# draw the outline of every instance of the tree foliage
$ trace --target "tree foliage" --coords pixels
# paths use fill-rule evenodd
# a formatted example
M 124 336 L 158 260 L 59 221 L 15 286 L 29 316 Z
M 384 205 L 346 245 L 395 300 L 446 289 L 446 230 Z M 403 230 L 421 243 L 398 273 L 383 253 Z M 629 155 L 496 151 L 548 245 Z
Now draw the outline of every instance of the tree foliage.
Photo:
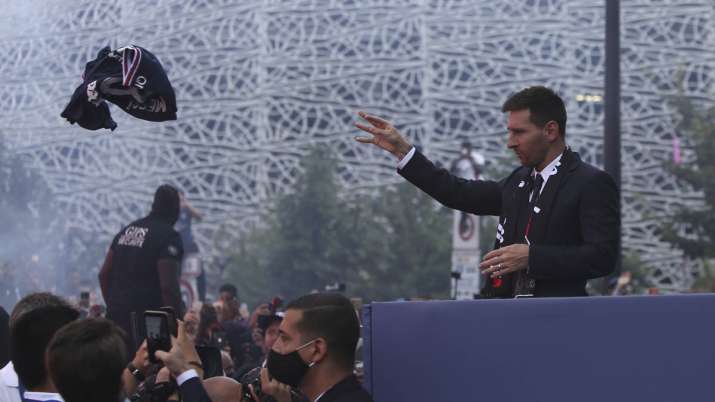
M 709 262 L 715 258 L 715 106 L 706 108 L 696 106 L 690 98 L 680 97 L 673 102 L 681 118 L 677 128 L 680 132 L 688 134 L 692 142 L 695 159 L 693 164 L 670 165 L 670 169 L 677 178 L 697 191 L 701 191 L 704 196 L 704 203 L 700 208 L 681 207 L 661 227 L 661 238 L 682 250 L 686 257 L 703 261 L 705 266 L 704 276 L 694 286 L 703 290 L 715 291 L 715 272 L 712 272 Z
M 252 303 L 260 303 L 277 294 L 289 299 L 335 283 L 344 283 L 347 287 L 345 294 L 371 300 L 387 300 L 416 297 L 447 297 L 449 292 L 449 272 L 451 245 L 450 236 L 451 215 L 446 209 L 439 207 L 427 196 L 407 183 L 384 189 L 374 196 L 352 195 L 338 185 L 335 174 L 337 163 L 326 148 L 314 148 L 302 161 L 302 171 L 297 180 L 294 192 L 278 199 L 265 220 L 266 225 L 244 236 L 236 246 L 227 268 L 227 278 L 237 285 L 242 300 Z

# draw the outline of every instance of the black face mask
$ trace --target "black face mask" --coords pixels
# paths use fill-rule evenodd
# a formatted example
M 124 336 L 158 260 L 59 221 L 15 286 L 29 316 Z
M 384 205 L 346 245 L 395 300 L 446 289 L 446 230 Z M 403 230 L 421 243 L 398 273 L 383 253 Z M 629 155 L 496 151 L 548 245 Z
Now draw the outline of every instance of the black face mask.
M 281 354 L 271 349 L 269 352 L 266 364 L 269 374 L 279 382 L 289 385 L 293 388 L 297 388 L 310 367 L 312 367 L 315 363 L 311 361 L 310 365 L 306 364 L 299 355 L 298 351 L 314 342 L 314 340 L 299 347 L 292 352 L 285 354 Z

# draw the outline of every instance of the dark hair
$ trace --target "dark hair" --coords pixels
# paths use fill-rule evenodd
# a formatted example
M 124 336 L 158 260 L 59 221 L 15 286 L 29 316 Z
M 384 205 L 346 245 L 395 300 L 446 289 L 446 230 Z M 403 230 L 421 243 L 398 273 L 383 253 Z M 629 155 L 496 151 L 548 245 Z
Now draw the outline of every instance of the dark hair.
M 502 112 L 526 110 L 530 110 L 530 121 L 536 125 L 543 128 L 549 121 L 555 121 L 559 126 L 560 134 L 565 137 L 567 116 L 563 100 L 551 89 L 541 86 L 534 86 L 522 90 L 509 97 L 502 107 Z
M 48 305 L 36 308 L 21 315 L 14 324 L 10 336 L 10 356 L 20 381 L 26 388 L 31 390 L 43 384 L 47 378 L 47 370 L 45 366 L 45 351 L 54 334 L 61 328 L 79 317 L 79 312 L 68 305 Z
M 151 211 L 151 215 L 161 218 L 165 220 L 172 225 L 178 220 L 180 209 L 180 201 L 178 192 L 176 188 L 170 185 L 165 184 L 158 187 L 155 193 Z
M 228 284 L 228 283 L 222 285 L 219 290 L 219 294 L 225 292 L 230 293 L 233 298 L 237 298 L 237 287 L 232 284 Z
M 38 292 L 29 294 L 24 297 L 16 304 L 11 313 L 9 325 L 12 328 L 17 320 L 24 314 L 37 308 L 47 306 L 60 306 L 71 307 L 69 303 L 62 298 L 48 292 Z
M 301 333 L 302 343 L 320 337 L 324 338 L 328 345 L 328 353 L 331 359 L 346 369 L 352 370 L 355 359 L 355 352 L 360 333 L 360 326 L 356 311 L 349 299 L 339 293 L 318 293 L 302 296 L 286 305 L 286 310 L 298 310 L 302 312 L 302 318 L 297 324 L 297 329 Z
M 125 367 L 126 346 L 124 340 L 125 333 L 111 321 L 100 318 L 93 318 L 74 322 L 66 326 L 56 333 L 48 348 L 48 359 L 50 374 L 54 384 L 63 398 L 67 402 L 114 402 L 119 400 L 122 384 L 122 373 Z

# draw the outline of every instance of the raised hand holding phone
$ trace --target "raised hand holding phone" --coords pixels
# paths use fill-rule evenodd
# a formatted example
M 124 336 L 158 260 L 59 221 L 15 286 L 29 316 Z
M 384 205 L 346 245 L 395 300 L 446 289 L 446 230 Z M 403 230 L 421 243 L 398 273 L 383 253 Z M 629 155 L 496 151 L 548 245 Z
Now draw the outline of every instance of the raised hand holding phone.
M 169 317 L 167 313 L 162 311 L 144 311 L 144 320 L 146 331 L 146 338 L 149 360 L 153 363 L 160 363 L 155 356 L 155 352 L 161 350 L 168 352 L 172 347 L 169 323 Z
M 189 370 L 195 369 L 200 377 L 203 378 L 203 368 L 201 361 L 194 344 L 189 338 L 186 333 L 185 324 L 182 322 L 178 322 L 178 337 L 171 337 L 171 347 L 169 351 L 157 350 L 154 354 L 156 358 L 162 362 L 172 372 L 170 373 L 176 377 Z

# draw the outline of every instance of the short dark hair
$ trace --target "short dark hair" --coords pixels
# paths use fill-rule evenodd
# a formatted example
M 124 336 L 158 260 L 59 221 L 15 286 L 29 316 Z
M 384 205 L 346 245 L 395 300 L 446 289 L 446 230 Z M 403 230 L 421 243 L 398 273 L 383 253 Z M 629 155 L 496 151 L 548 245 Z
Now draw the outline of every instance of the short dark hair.
M 39 307 L 50 306 L 63 306 L 70 307 L 70 305 L 67 301 L 60 297 L 48 292 L 35 292 L 27 295 L 17 302 L 11 313 L 10 317 L 9 326 L 13 327 L 15 322 L 19 319 L 20 316 Z
M 173 225 L 178 219 L 180 211 L 180 202 L 178 190 L 175 187 L 165 184 L 158 187 L 154 195 L 154 199 L 152 204 L 151 213 L 153 215 L 164 219 L 168 221 Z
M 63 398 L 67 402 L 113 402 L 118 401 L 122 385 L 122 373 L 125 367 L 126 348 L 123 331 L 109 320 L 101 318 L 92 318 L 74 322 L 64 327 L 56 333 L 47 350 L 50 374 L 54 384 Z
M 21 383 L 28 389 L 32 390 L 41 385 L 47 380 L 47 369 L 45 365 L 45 351 L 52 338 L 58 330 L 79 317 L 79 312 L 70 306 L 58 305 L 46 305 L 27 312 L 19 316 L 12 328 L 10 336 L 10 356 Z
M 567 114 L 563 100 L 552 90 L 543 86 L 533 86 L 522 90 L 509 97 L 502 107 L 502 112 L 526 110 L 530 110 L 530 121 L 536 125 L 543 128 L 549 121 L 555 121 L 559 126 L 560 135 L 565 136 L 566 128 Z
M 238 294 L 237 287 L 232 284 L 228 283 L 224 284 L 220 287 L 219 292 L 220 293 L 226 292 L 231 294 L 233 298 L 237 298 Z
M 337 363 L 343 367 L 352 370 L 355 359 L 355 352 L 360 333 L 360 326 L 356 311 L 349 299 L 339 293 L 318 293 L 302 296 L 286 305 L 286 310 L 297 310 L 302 312 L 302 318 L 297 324 L 297 328 L 301 335 L 302 341 L 306 342 L 322 336 L 328 344 L 329 356 Z

